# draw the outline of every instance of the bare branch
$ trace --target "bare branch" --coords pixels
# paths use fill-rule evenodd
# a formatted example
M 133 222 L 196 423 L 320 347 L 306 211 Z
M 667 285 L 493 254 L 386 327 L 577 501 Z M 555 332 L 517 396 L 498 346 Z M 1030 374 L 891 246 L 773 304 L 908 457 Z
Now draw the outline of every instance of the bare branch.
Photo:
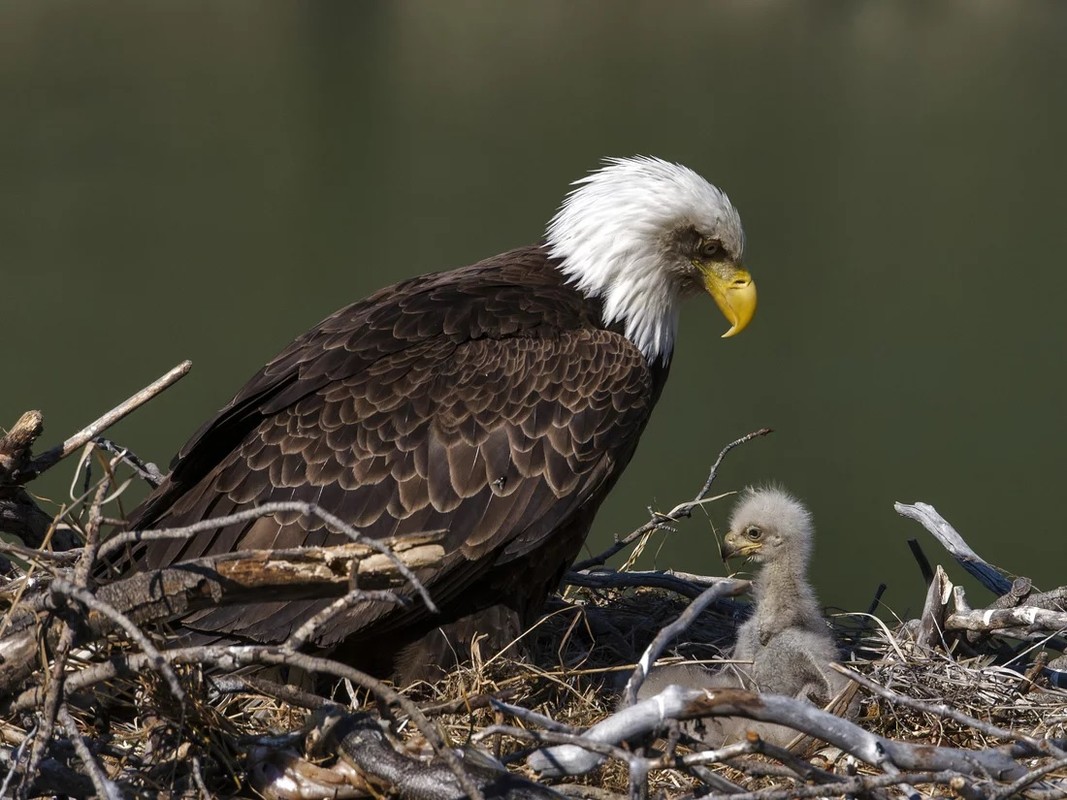
M 184 693 L 176 674 L 147 636 L 142 632 L 132 620 L 120 611 L 94 595 L 87 589 L 79 587 L 65 580 L 57 578 L 51 583 L 52 591 L 73 598 L 83 605 L 93 614 L 105 617 L 126 633 L 144 652 L 150 659 L 149 666 L 161 672 L 175 698 L 181 703 L 184 699 Z
M 917 644 L 924 648 L 931 649 L 943 643 L 944 620 L 946 613 L 946 606 L 950 598 L 952 586 L 943 568 L 938 564 L 929 585 L 923 611 L 918 622 L 917 631 L 915 638 Z
M 975 609 L 949 614 L 945 621 L 945 630 L 963 630 L 989 633 L 997 631 L 1009 632 L 1019 630 L 1025 633 L 1036 633 L 1044 636 L 1050 633 L 1060 633 L 1067 630 L 1067 612 L 1052 611 L 1027 605 L 1014 608 L 992 609 Z
M 704 576 L 670 570 L 640 571 L 619 571 L 603 569 L 578 572 L 570 571 L 565 574 L 563 582 L 570 585 L 592 588 L 622 588 L 641 587 L 662 588 L 693 599 L 697 597 L 707 588 L 724 579 L 720 577 Z
M 344 534 L 352 541 L 376 551 L 392 562 L 397 570 L 418 593 L 429 610 L 436 613 L 437 609 L 425 587 L 404 561 L 396 555 L 396 551 L 404 548 L 404 543 L 410 541 L 423 541 L 420 537 L 444 533 L 444 531 L 431 531 L 424 534 L 413 534 L 393 539 L 379 540 L 363 536 L 357 529 L 314 503 L 296 501 L 269 502 L 243 511 L 175 528 L 127 531 L 112 537 L 100 549 L 100 559 L 105 558 L 123 546 L 143 541 L 152 541 L 162 539 L 187 538 L 197 533 L 240 523 L 278 513 L 297 513 L 319 518 L 333 529 Z M 276 553 L 281 551 L 262 551 Z
M 783 725 L 823 740 L 871 765 L 886 769 L 929 771 L 951 770 L 960 774 L 982 778 L 992 775 L 999 780 L 1014 780 L 1027 773 L 1028 769 L 1014 759 L 1024 752 L 1001 749 L 971 750 L 910 744 L 885 738 L 869 732 L 855 724 L 794 698 L 768 694 L 758 694 L 739 689 L 696 690 L 670 686 L 657 695 L 620 711 L 586 731 L 581 739 L 611 745 L 646 735 L 660 727 L 667 719 L 686 720 L 709 716 L 737 716 Z M 570 744 L 537 751 L 528 757 L 527 764 L 541 774 L 552 777 L 581 774 L 600 764 L 601 757 L 580 746 Z
M 896 502 L 893 507 L 900 515 L 917 521 L 938 540 L 960 565 L 997 596 L 1005 594 L 1011 589 L 1011 582 L 995 567 L 989 564 L 974 552 L 959 533 L 931 505 L 919 502 L 912 505 Z
M 735 596 L 748 590 L 750 583 L 744 580 L 730 579 L 722 579 L 704 591 L 679 616 L 675 621 L 663 628 L 645 650 L 627 683 L 624 694 L 625 705 L 633 705 L 636 701 L 639 688 L 651 670 L 652 665 L 669 643 L 686 630 L 708 606 L 717 600 L 727 596 Z
M 389 590 L 373 591 L 354 589 L 336 600 L 304 622 L 294 631 L 290 634 L 283 645 L 286 649 L 298 650 L 313 636 L 321 626 L 341 613 L 361 603 L 371 601 L 381 603 L 390 603 L 398 605 L 410 605 L 410 600 Z
M 24 413 L 10 430 L 0 438 L 0 484 L 16 483 L 16 476 L 22 472 L 30 461 L 32 445 L 43 432 L 43 416 L 39 410 L 32 410 Z
M 457 774 L 440 764 L 438 759 L 427 762 L 402 752 L 392 746 L 386 739 L 380 723 L 366 714 L 351 714 L 334 707 L 326 712 L 335 719 L 326 722 L 326 730 L 320 740 L 320 749 L 328 751 L 336 749 L 344 760 L 356 767 L 362 775 L 372 778 L 372 783 L 386 786 L 403 800 L 443 800 L 464 796 Z M 469 778 L 480 790 L 493 797 L 533 800 L 551 800 L 560 796 L 550 789 L 508 772 L 503 766 L 490 761 L 486 755 L 478 752 L 463 751 L 463 766 Z
M 979 731 L 988 736 L 1027 745 L 1036 753 L 1060 758 L 1067 757 L 1067 752 L 1059 748 L 1053 741 L 1031 737 L 1014 730 L 999 727 L 962 713 L 944 704 L 931 704 L 899 693 L 891 689 L 884 687 L 861 674 L 836 664 L 830 664 L 831 668 L 853 680 L 864 688 L 889 700 L 894 703 L 926 713 L 951 720 Z
M 771 428 L 762 428 L 739 438 L 728 444 L 722 449 L 712 467 L 704 484 L 693 500 L 678 505 L 667 514 L 654 514 L 651 520 L 616 542 L 601 553 L 573 565 L 571 569 L 576 573 L 591 567 L 603 565 L 611 557 L 647 533 L 690 516 L 693 508 L 699 505 L 707 498 L 720 466 L 727 454 L 735 448 L 753 439 L 767 435 L 773 432 Z
M 106 776 L 89 749 L 87 744 L 81 735 L 77 724 L 65 704 L 60 707 L 58 717 L 87 773 L 92 782 L 98 798 L 102 798 L 106 800 L 123 800 L 123 795 L 118 786 Z
M 149 385 L 144 388 L 69 438 L 61 445 L 55 447 L 39 456 L 18 475 L 17 482 L 24 483 L 32 479 L 82 447 L 105 430 L 159 394 L 188 373 L 193 362 L 186 360 Z
M 403 573 L 439 562 L 443 552 L 438 535 L 404 537 L 392 543 L 398 552 L 380 553 L 390 542 L 371 542 L 275 551 L 246 551 L 207 557 L 156 570 L 142 571 L 98 588 L 95 595 L 101 606 L 92 606 L 85 622 L 88 633 L 99 636 L 119 627 L 115 613 L 136 625 L 182 617 L 199 609 L 259 600 L 267 593 L 276 600 L 318 599 L 342 596 L 350 590 L 352 579 L 371 589 L 387 589 L 408 585 Z M 0 641 L 0 691 L 15 686 L 35 669 L 37 627 L 41 614 L 50 612 L 54 605 L 48 593 L 42 593 L 23 604 L 23 608 L 10 619 L 9 631 Z M 60 582 L 57 591 L 65 591 L 69 584 Z

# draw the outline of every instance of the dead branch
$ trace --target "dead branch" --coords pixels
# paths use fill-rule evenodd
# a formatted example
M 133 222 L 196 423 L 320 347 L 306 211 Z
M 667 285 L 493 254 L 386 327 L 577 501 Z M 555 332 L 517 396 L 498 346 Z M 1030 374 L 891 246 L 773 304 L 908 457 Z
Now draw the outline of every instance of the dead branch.
M 996 602 L 986 609 L 973 609 L 968 605 L 963 587 L 952 584 L 942 567 L 938 565 L 928 591 L 921 619 L 908 623 L 915 631 L 915 641 L 922 647 L 933 648 L 943 644 L 944 632 L 959 631 L 986 634 L 1000 633 L 1019 639 L 1043 639 L 1063 633 L 1067 628 L 1067 612 L 1058 609 L 1063 597 L 1059 590 L 1030 595 L 1027 580 L 1018 578 L 1012 585 L 1008 594 L 1001 595 Z M 948 605 L 951 597 L 956 609 L 949 614 Z M 1040 606 L 1031 604 L 1031 599 L 1041 602 Z M 1015 605 L 1025 599 L 1025 605 Z
M 917 521 L 938 540 L 960 565 L 993 593 L 998 596 L 1005 594 L 1011 589 L 1011 582 L 995 567 L 989 564 L 974 552 L 959 533 L 931 505 L 924 503 L 907 504 L 896 502 L 893 507 L 900 515 Z
M 403 800 L 458 800 L 465 795 L 455 774 L 437 760 L 425 761 L 400 752 L 387 739 L 380 723 L 369 715 L 348 713 L 335 706 L 322 715 L 316 747 L 308 754 L 314 756 L 337 753 L 372 784 L 395 793 Z M 504 767 L 479 751 L 468 748 L 462 752 L 463 763 L 470 777 L 487 797 L 515 800 L 552 800 L 561 797 L 553 790 L 506 771 Z
M 951 596 L 952 585 L 942 567 L 938 564 L 929 585 L 923 610 L 918 623 L 915 638 L 916 643 L 922 647 L 931 649 L 943 644 L 944 623 L 946 612 L 946 606 Z
M 945 621 L 945 630 L 962 630 L 986 633 L 1001 632 L 1026 638 L 1033 636 L 1043 637 L 1067 631 L 1067 613 L 1060 611 L 1052 611 L 1027 605 L 1015 608 L 993 609 L 970 609 L 949 614 Z
M 1029 746 L 971 750 L 910 744 L 885 738 L 869 732 L 855 724 L 794 698 L 750 692 L 742 689 L 694 690 L 670 686 L 659 694 L 620 711 L 586 731 L 581 738 L 600 744 L 615 744 L 647 735 L 662 726 L 668 719 L 685 720 L 709 716 L 737 716 L 782 725 L 823 740 L 873 766 L 883 768 L 892 767 L 904 771 L 949 771 L 974 778 L 1013 781 L 1026 774 L 1029 769 L 1015 759 L 1032 753 Z M 550 777 L 583 774 L 599 764 L 603 757 L 576 743 L 536 751 L 528 757 L 527 764 L 541 774 Z
M 571 569 L 576 573 L 589 568 L 602 565 L 611 557 L 645 534 L 691 516 L 692 510 L 704 502 L 717 475 L 718 469 L 728 453 L 735 448 L 752 440 L 774 432 L 769 428 L 762 428 L 739 438 L 728 444 L 722 449 L 712 467 L 704 484 L 693 500 L 679 504 L 666 514 L 654 513 L 648 522 L 617 541 L 611 546 L 597 555 L 574 564 Z
M 51 585 L 51 591 L 78 601 L 89 611 L 90 616 L 95 615 L 99 618 L 105 618 L 122 631 L 150 658 L 149 665 L 162 674 L 176 700 L 180 702 L 184 701 L 184 694 L 177 676 L 169 665 L 163 660 L 159 651 L 150 640 L 127 615 L 95 596 L 87 589 L 75 585 L 65 580 L 56 578 Z
M 99 557 L 103 559 L 125 546 L 144 541 L 190 537 L 199 532 L 224 526 L 237 524 L 273 514 L 294 513 L 316 517 L 338 532 L 344 534 L 353 542 L 374 550 L 394 565 L 397 571 L 419 595 L 428 609 L 435 614 L 437 610 L 426 588 L 408 565 L 396 555 L 397 548 L 405 549 L 403 542 L 420 541 L 423 536 L 440 536 L 445 531 L 429 531 L 424 534 L 414 534 L 394 539 L 380 540 L 365 537 L 356 528 L 314 503 L 295 501 L 280 501 L 265 503 L 236 513 L 208 519 L 189 525 L 171 528 L 126 531 L 112 537 L 100 549 Z M 277 554 L 284 551 L 274 550 L 265 552 Z
M 645 650 L 628 681 L 624 692 L 625 704 L 632 705 L 636 702 L 638 690 L 652 668 L 653 664 L 668 644 L 686 630 L 707 607 L 717 600 L 729 596 L 735 596 L 748 590 L 750 585 L 749 581 L 733 579 L 723 579 L 701 593 L 673 623 L 663 628 Z
M 289 635 L 283 644 L 286 649 L 298 650 L 312 638 L 320 627 L 339 614 L 367 601 L 406 606 L 410 604 L 410 599 L 389 590 L 372 591 L 361 589 L 353 589 L 308 619 Z
M 65 705 L 60 706 L 58 717 L 66 732 L 94 787 L 97 797 L 103 800 L 122 800 L 123 795 L 118 786 L 104 774 L 103 770 L 91 752 L 88 745 L 82 736 L 76 722 Z
M 43 431 L 43 418 L 40 411 L 26 411 L 7 434 L 0 438 L 0 530 L 17 536 L 32 546 L 41 547 L 53 520 L 40 509 L 29 494 L 14 482 L 14 477 L 24 471 L 31 460 L 31 446 Z
M 17 536 L 30 547 L 42 547 L 55 521 L 40 509 L 29 494 L 21 487 L 92 440 L 109 427 L 163 391 L 191 370 L 191 361 L 184 361 L 159 379 L 135 394 L 57 446 L 33 459 L 31 449 L 44 430 L 42 413 L 36 410 L 25 412 L 8 433 L 0 438 L 0 530 Z M 65 549 L 75 546 L 75 542 L 63 536 L 54 546 Z M 138 458 L 133 460 L 144 467 Z
M 629 571 L 620 571 L 605 569 L 579 571 L 568 571 L 564 576 L 563 582 L 569 585 L 590 588 L 662 588 L 692 599 L 696 598 L 707 588 L 724 579 L 723 578 L 699 575 L 671 570 Z
M 953 786 L 963 793 L 965 797 L 979 800 L 982 796 L 967 793 L 966 781 L 956 772 L 948 770 L 936 772 L 906 772 L 878 775 L 860 775 L 841 779 L 833 783 L 804 786 L 773 787 L 730 795 L 730 800 L 803 800 L 807 798 L 870 796 L 881 797 L 876 793 L 879 789 L 916 784 L 936 784 Z M 919 800 L 922 796 L 916 793 L 908 794 L 909 800 Z
M 23 470 L 12 476 L 14 482 L 24 483 L 34 478 L 60 461 L 78 450 L 108 428 L 159 394 L 187 374 L 192 366 L 192 361 L 186 360 L 97 419 L 59 445 L 47 451 L 37 458 Z
M 434 751 L 435 755 L 454 777 L 455 782 L 471 800 L 484 800 L 476 779 L 472 778 L 466 765 L 446 744 L 436 729 L 410 699 L 374 678 L 358 670 L 330 659 L 293 652 L 280 647 L 255 645 L 239 646 L 214 646 L 179 648 L 163 651 L 160 656 L 170 665 L 188 664 L 214 668 L 230 672 L 254 665 L 298 667 L 312 674 L 328 675 L 347 680 L 378 697 L 384 704 L 398 707 L 418 729 Z M 116 676 L 138 674 L 149 664 L 150 656 L 132 653 L 88 668 L 67 678 L 68 693 Z M 32 691 L 22 696 L 32 698 L 31 702 L 40 701 L 40 693 Z M 92 673 L 92 681 L 86 680 L 85 673 Z
M 24 471 L 31 460 L 32 445 L 43 432 L 43 416 L 39 410 L 32 410 L 24 413 L 10 430 L 0 438 L 0 483 L 13 483 L 15 477 Z
M 880 685 L 863 675 L 832 663 L 830 667 L 845 675 L 869 691 L 885 698 L 893 703 L 912 708 L 937 717 L 946 718 L 979 731 L 991 737 L 1019 743 L 1031 748 L 1034 754 L 1048 755 L 1057 758 L 1067 757 L 1067 753 L 1053 741 L 1028 736 L 1018 731 L 999 727 L 962 713 L 944 704 L 933 704 L 910 697 Z
M 439 534 L 407 537 L 383 544 L 396 548 L 389 557 L 380 552 L 383 543 L 353 543 L 328 547 L 270 551 L 245 551 L 201 558 L 162 569 L 140 572 L 98 588 L 94 597 L 106 607 L 137 625 L 179 618 L 200 609 L 260 600 L 266 595 L 278 600 L 318 599 L 343 596 L 351 590 L 353 580 L 363 589 L 390 589 L 409 585 L 400 567 L 407 572 L 437 563 L 443 554 Z M 0 694 L 8 694 L 35 669 L 37 630 L 56 607 L 51 593 L 43 592 L 27 600 L 11 620 L 8 632 L 0 641 Z M 104 635 L 115 629 L 115 618 L 95 607 L 86 617 L 84 628 L 90 637 Z

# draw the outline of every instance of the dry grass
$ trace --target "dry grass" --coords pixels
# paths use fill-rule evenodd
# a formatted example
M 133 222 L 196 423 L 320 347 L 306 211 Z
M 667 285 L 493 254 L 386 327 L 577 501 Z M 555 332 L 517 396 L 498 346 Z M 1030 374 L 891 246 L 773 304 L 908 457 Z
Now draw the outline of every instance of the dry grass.
M 130 796 L 256 795 L 248 782 L 249 754 L 265 750 L 301 752 L 309 710 L 326 699 L 380 715 L 383 710 L 372 696 L 341 681 L 270 669 L 265 676 L 275 682 L 295 681 L 303 693 L 281 695 L 270 686 L 236 682 L 196 665 L 176 666 L 186 698 L 179 703 L 159 673 L 148 668 L 132 676 L 113 678 L 63 697 L 103 774 Z M 476 650 L 474 663 L 457 670 L 437 684 L 402 687 L 453 746 L 469 743 L 490 726 L 502 722 L 525 728 L 526 724 L 489 706 L 489 695 L 582 730 L 612 714 L 622 684 L 649 641 L 688 605 L 687 599 L 659 589 L 598 590 L 572 588 L 551 602 L 543 619 L 522 637 L 527 660 Z M 1067 692 L 1048 686 L 1037 672 L 1032 680 L 1023 673 L 1038 651 L 1024 648 L 1014 656 L 1003 641 L 954 639 L 947 649 L 927 650 L 914 647 L 904 625 L 891 628 L 871 616 L 835 615 L 834 626 L 848 656 L 848 668 L 901 695 L 953 710 L 914 706 L 863 691 L 859 724 L 868 731 L 898 741 L 972 749 L 995 747 L 1010 740 L 990 732 L 992 726 L 1039 739 L 1067 737 Z M 721 601 L 700 617 L 670 655 L 714 662 L 727 649 L 746 610 L 745 602 Z M 36 777 L 37 794 L 91 792 L 86 768 L 59 727 Z M 778 791 L 782 798 L 804 783 L 777 761 L 751 754 L 711 768 L 746 790 Z M 15 711 L 0 712 L 0 787 L 27 762 L 26 742 L 43 718 L 41 706 Z M 69 573 L 69 565 L 20 553 L 0 587 L 0 606 L 15 607 L 24 602 L 27 566 L 37 576 Z M 63 670 L 68 679 L 82 670 L 138 651 L 119 635 L 70 651 Z M 630 787 L 626 764 L 611 759 L 594 772 L 568 782 L 624 796 Z M 823 770 L 872 775 L 876 771 L 833 748 L 814 746 L 797 754 Z M 688 796 L 697 786 L 693 776 L 666 768 L 650 775 L 649 788 L 668 797 Z M 493 735 L 479 743 L 520 773 L 529 744 L 507 735 Z M 396 736 L 416 752 L 429 753 L 426 739 L 403 714 L 393 721 Z M 53 655 L 42 652 L 40 668 L 29 684 L 47 684 Z M 27 687 L 0 687 L 9 698 Z M 1067 768 L 1045 777 L 1067 779 Z M 634 547 L 646 546 L 648 537 L 640 537 Z M 85 528 L 74 519 L 74 527 L 84 536 Z M 1032 768 L 1050 760 L 1034 758 Z
M 524 662 L 491 654 L 478 654 L 474 664 L 457 670 L 437 685 L 417 685 L 406 689 L 453 744 L 469 742 L 475 733 L 503 719 L 483 701 L 489 694 L 580 729 L 602 720 L 612 711 L 620 681 L 657 631 L 683 609 L 686 601 L 658 590 L 592 591 L 581 589 L 554 603 L 545 617 L 524 639 L 534 658 Z M 108 775 L 141 796 L 164 796 L 179 786 L 193 792 L 189 779 L 194 756 L 212 794 L 251 793 L 243 783 L 244 759 L 253 744 L 286 743 L 285 735 L 302 729 L 308 710 L 259 692 L 219 692 L 198 667 L 179 668 L 188 696 L 179 706 L 156 672 L 146 672 L 132 679 L 115 679 L 83 696 L 69 697 L 70 706 Z M 853 652 L 849 666 L 885 687 L 916 699 L 944 705 L 980 720 L 1039 738 L 1064 737 L 1067 720 L 1067 693 L 1029 681 L 1016 671 L 993 663 L 990 656 L 955 657 L 943 652 L 920 652 L 900 633 L 878 624 L 862 630 L 868 619 L 844 616 L 839 632 Z M 962 722 L 865 695 L 859 724 L 874 733 L 902 741 L 968 748 L 986 748 L 1004 743 Z M 726 644 L 744 604 L 724 603 L 703 615 L 678 653 L 691 657 L 714 659 L 719 652 L 713 643 Z M 763 757 L 753 756 L 715 767 L 723 776 L 750 790 L 790 784 Z M 629 781 L 625 764 L 611 762 L 575 782 L 625 795 Z M 650 788 L 669 797 L 686 795 L 694 789 L 693 778 L 665 769 L 651 775 Z M 376 711 L 374 699 L 339 682 L 316 690 L 349 700 L 353 706 Z M 32 728 L 32 716 L 3 719 L 0 735 L 8 745 L 17 745 Z M 525 745 L 503 735 L 481 743 L 505 761 L 521 756 Z M 817 750 L 803 754 L 824 770 L 846 765 L 837 750 Z M 412 748 L 425 751 L 425 743 L 412 725 L 401 722 L 396 731 Z M 84 651 L 68 667 L 73 671 L 101 654 Z

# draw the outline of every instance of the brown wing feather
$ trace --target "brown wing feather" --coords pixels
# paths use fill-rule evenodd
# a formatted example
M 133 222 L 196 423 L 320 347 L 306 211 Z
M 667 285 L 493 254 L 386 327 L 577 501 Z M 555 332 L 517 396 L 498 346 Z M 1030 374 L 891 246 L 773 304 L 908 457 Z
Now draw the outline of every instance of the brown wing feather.
M 447 617 L 503 600 L 522 613 L 539 606 L 550 584 L 577 554 L 594 511 L 631 455 L 664 377 L 624 337 L 596 326 L 596 309 L 560 281 L 540 250 L 533 247 L 454 273 L 418 279 L 339 312 L 299 339 L 268 366 L 183 450 L 169 479 L 135 514 L 131 526 L 178 525 L 269 501 L 291 499 L 316 502 L 375 538 L 446 529 L 446 558 L 421 576 Z M 139 556 L 140 563 L 151 568 L 222 551 L 328 544 L 345 540 L 314 519 L 278 515 L 180 540 L 151 543 Z M 264 603 L 205 611 L 184 622 L 191 629 L 277 642 L 323 603 Z M 323 629 L 318 644 L 330 645 L 352 635 L 375 635 L 414 624 L 425 612 L 366 603 Z M 502 573 L 508 573 L 509 597 L 500 598 Z

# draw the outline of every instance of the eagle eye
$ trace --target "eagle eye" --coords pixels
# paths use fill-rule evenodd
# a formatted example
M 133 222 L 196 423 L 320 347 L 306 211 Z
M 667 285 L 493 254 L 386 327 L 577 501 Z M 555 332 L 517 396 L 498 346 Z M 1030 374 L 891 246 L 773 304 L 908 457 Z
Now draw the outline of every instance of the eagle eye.
M 714 239 L 709 239 L 702 242 L 700 249 L 701 255 L 706 258 L 713 258 L 719 255 L 722 250 L 721 242 Z
M 759 540 L 762 535 L 762 531 L 757 527 L 751 526 L 746 529 L 745 533 L 748 539 L 754 541 Z

